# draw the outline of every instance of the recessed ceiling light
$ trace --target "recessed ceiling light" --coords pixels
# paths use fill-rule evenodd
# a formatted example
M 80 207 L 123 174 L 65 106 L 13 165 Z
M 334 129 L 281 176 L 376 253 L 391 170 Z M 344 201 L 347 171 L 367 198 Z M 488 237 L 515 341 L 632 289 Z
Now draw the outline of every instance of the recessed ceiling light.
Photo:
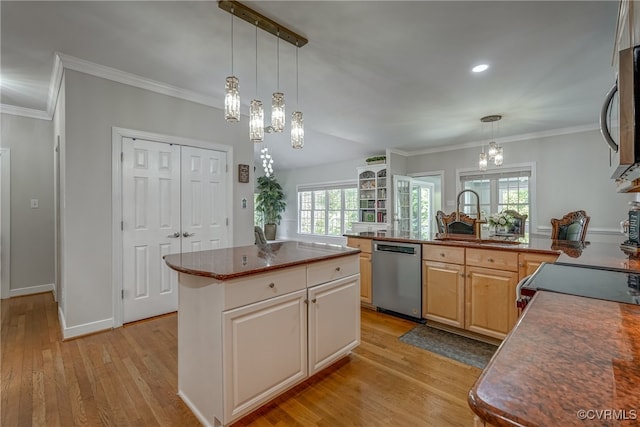
M 478 73 L 486 71 L 489 67 L 489 65 L 487 64 L 480 64 L 473 67 L 472 70 L 474 73 Z

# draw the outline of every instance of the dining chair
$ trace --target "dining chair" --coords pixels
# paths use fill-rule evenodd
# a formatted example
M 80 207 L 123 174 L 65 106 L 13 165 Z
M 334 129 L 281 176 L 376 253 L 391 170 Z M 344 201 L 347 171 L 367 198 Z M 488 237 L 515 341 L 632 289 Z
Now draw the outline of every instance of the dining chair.
M 514 210 L 507 209 L 503 211 L 505 213 L 513 217 L 514 221 L 509 228 L 508 231 L 511 234 L 522 236 L 524 236 L 525 232 L 526 221 L 529 215 L 525 214 L 521 214 Z
M 469 216 L 463 213 L 459 213 L 459 218 L 456 218 L 456 211 L 448 215 L 444 214 L 442 217 L 444 232 L 454 234 L 475 234 L 476 219 Z
M 438 233 L 444 233 L 445 229 L 444 225 L 443 218 L 446 214 L 442 211 L 438 210 L 435 215 L 437 228 Z
M 553 218 L 550 220 L 552 227 L 551 239 L 556 240 L 579 241 L 584 241 L 585 239 L 590 218 L 583 209 L 577 211 L 569 212 L 560 219 Z
M 255 243 L 257 245 L 262 245 L 267 243 L 264 233 L 261 227 L 257 226 L 254 227 Z

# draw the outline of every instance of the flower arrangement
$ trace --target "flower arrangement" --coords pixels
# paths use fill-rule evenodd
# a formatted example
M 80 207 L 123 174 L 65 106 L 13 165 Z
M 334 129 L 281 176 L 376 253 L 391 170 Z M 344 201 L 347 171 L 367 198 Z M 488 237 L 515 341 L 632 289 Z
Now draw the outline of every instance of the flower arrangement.
M 504 212 L 503 212 L 493 214 L 488 217 L 488 223 L 492 226 L 507 226 L 512 225 L 514 221 L 514 217 Z

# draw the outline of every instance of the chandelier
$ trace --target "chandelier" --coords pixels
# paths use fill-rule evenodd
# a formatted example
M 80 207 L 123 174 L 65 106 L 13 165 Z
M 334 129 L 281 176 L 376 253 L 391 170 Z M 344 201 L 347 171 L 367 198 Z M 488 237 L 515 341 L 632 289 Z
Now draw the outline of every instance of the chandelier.
M 226 78 L 225 87 L 225 119 L 229 122 L 239 122 L 240 116 L 239 81 L 233 74 L 233 16 L 238 17 L 254 25 L 256 29 L 256 72 L 256 97 L 250 102 L 249 125 L 250 141 L 257 143 L 264 142 L 264 133 L 283 132 L 286 124 L 285 105 L 285 95 L 280 91 L 279 82 L 280 63 L 279 58 L 279 46 L 280 38 L 296 46 L 296 106 L 298 110 L 291 114 L 291 147 L 298 149 L 304 146 L 304 132 L 302 114 L 299 110 L 298 99 L 298 49 L 308 43 L 308 40 L 289 29 L 237 1 L 229 0 L 220 0 L 218 4 L 220 8 L 232 14 L 231 29 L 231 76 Z M 277 81 L 276 90 L 272 96 L 271 124 L 265 127 L 264 122 L 264 113 L 262 101 L 258 99 L 258 70 L 257 33 L 258 28 L 277 36 Z M 261 154 L 266 156 L 267 152 Z
M 495 166 L 501 166 L 503 163 L 503 148 L 494 141 L 495 137 L 494 130 L 494 124 L 498 121 L 502 119 L 502 115 L 491 115 L 480 118 L 481 123 L 491 123 L 491 140 L 489 143 L 488 152 L 485 153 L 483 145 L 479 158 L 479 171 L 487 171 L 488 161 L 493 161 Z

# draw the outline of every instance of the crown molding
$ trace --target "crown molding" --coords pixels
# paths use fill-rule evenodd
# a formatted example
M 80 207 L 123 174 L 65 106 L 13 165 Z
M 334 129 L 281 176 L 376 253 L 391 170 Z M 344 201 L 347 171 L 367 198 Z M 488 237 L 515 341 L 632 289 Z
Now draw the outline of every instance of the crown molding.
M 52 116 L 47 113 L 47 111 L 28 108 L 15 106 L 8 104 L 0 104 L 0 113 L 25 117 L 30 118 L 45 120 L 51 120 Z
M 63 77 L 64 68 L 62 62 L 60 54 L 57 51 L 54 56 L 54 63 L 49 85 L 47 104 L 46 111 L 50 119 L 52 118 L 55 112 L 56 105 L 58 98 L 60 90 Z
M 571 134 L 596 130 L 600 129 L 598 124 L 592 124 L 590 125 L 586 125 L 549 130 L 545 131 L 516 135 L 508 137 L 496 138 L 495 141 L 499 144 L 505 144 L 522 141 Z M 407 156 L 430 154 L 463 149 L 480 147 L 487 144 L 487 140 L 475 141 L 448 146 L 443 146 L 419 150 L 413 151 L 407 151 Z
M 55 56 L 59 57 L 63 68 L 81 72 L 87 74 L 124 84 L 136 87 L 169 96 L 186 100 L 200 104 L 213 107 L 219 107 L 220 102 L 213 97 L 204 95 L 199 93 L 161 82 L 123 71 L 57 52 Z

